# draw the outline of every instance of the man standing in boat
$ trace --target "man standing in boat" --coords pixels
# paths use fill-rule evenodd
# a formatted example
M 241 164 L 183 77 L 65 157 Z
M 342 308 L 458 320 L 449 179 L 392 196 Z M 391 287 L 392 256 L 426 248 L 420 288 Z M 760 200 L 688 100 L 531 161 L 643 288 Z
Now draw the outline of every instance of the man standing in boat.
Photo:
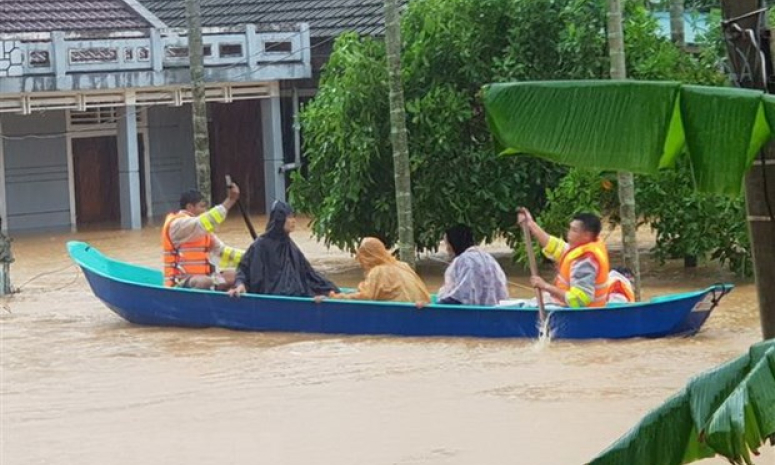
M 527 225 L 532 235 L 536 237 L 545 255 L 557 264 L 558 271 L 554 284 L 550 284 L 538 276 L 531 277 L 531 285 L 549 295 L 551 299 L 546 302 L 573 308 L 592 307 L 602 307 L 606 305 L 608 294 L 610 265 L 607 250 L 603 241 L 598 238 L 602 228 L 600 218 L 592 213 L 581 213 L 574 216 L 569 225 L 566 242 L 559 238 L 548 234 L 535 222 L 527 209 L 520 208 L 518 214 L 518 223 Z
M 229 211 L 236 203 L 240 194 L 238 186 L 232 183 L 229 189 L 227 198 L 221 204 L 209 209 L 205 198 L 199 191 L 193 190 L 182 193 L 180 200 L 180 211 L 167 215 L 161 234 L 163 249 L 164 273 L 164 286 L 171 287 L 226 290 L 233 286 L 235 274 L 233 269 L 238 265 L 244 251 L 225 245 L 214 233 L 217 226 L 224 222 Z

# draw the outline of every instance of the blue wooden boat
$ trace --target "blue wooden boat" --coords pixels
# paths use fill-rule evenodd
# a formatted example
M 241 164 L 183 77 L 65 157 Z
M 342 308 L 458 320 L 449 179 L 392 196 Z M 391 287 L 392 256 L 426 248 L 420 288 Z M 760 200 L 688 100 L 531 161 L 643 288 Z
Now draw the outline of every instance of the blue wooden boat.
M 529 308 L 499 308 L 432 304 L 420 309 L 406 303 L 329 300 L 318 303 L 309 298 L 302 298 L 248 294 L 237 299 L 220 292 L 162 287 L 161 271 L 110 259 L 86 243 L 73 241 L 67 244 L 70 256 L 82 269 L 95 295 L 112 310 L 127 321 L 142 325 L 204 328 L 219 327 L 240 330 L 372 335 L 485 337 L 492 338 L 519 337 L 534 338 L 538 336 L 538 310 Z M 727 284 L 718 284 L 699 291 L 663 296 L 641 303 L 595 309 L 559 309 L 551 312 L 548 323 L 552 337 L 570 339 L 656 337 L 694 334 L 699 330 L 722 297 L 733 288 Z

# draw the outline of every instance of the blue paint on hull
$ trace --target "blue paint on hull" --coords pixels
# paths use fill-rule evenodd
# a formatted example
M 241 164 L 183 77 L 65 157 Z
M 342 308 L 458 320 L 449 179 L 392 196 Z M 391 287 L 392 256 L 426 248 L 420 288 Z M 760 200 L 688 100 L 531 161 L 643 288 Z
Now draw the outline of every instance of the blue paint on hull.
M 316 304 L 313 299 L 262 295 L 245 295 L 239 299 L 228 297 L 225 293 L 199 290 L 164 288 L 159 271 L 110 259 L 84 242 L 70 242 L 67 247 L 71 257 L 82 269 L 95 295 L 117 314 L 128 321 L 140 325 L 205 328 L 218 327 L 239 330 L 367 335 L 483 337 L 490 338 L 538 337 L 538 309 L 497 308 L 433 304 L 421 309 L 407 303 L 326 300 Z M 732 285 L 716 285 L 699 291 L 660 297 L 647 302 L 624 306 L 595 309 L 561 309 L 551 312 L 550 329 L 553 338 L 570 339 L 657 337 L 694 334 L 701 328 L 712 310 L 711 300 L 731 290 Z

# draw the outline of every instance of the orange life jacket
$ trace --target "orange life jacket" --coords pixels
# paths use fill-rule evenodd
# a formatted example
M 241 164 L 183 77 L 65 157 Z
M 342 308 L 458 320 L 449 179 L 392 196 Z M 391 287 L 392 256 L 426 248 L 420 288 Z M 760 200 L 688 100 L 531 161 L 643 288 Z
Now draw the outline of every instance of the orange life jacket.
M 164 274 L 164 286 L 173 287 L 187 277 L 197 275 L 211 275 L 214 270 L 209 260 L 209 255 L 212 242 L 210 234 L 206 234 L 194 240 L 175 246 L 170 238 L 169 229 L 172 222 L 179 218 L 190 217 L 194 215 L 184 210 L 174 213 L 167 214 L 161 235 L 163 250 Z
M 620 294 L 625 296 L 628 302 L 635 302 L 635 296 L 631 285 L 629 281 L 625 282 L 620 278 L 616 277 L 612 277 L 610 280 L 608 295 L 615 294 Z
M 589 255 L 591 255 L 598 264 L 598 270 L 595 282 L 595 294 L 593 300 L 586 307 L 601 307 L 605 306 L 608 298 L 609 278 L 610 265 L 607 251 L 605 245 L 602 241 L 598 240 L 577 246 L 566 251 L 562 256 L 559 262 L 559 271 L 555 280 L 555 286 L 567 293 L 571 288 L 571 268 L 573 263 L 577 260 Z M 563 305 L 567 303 L 562 302 Z

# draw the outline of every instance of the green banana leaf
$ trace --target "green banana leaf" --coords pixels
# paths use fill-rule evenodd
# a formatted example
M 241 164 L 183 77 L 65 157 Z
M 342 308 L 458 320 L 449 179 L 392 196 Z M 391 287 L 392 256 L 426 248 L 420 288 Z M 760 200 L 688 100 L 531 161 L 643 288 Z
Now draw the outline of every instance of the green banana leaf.
M 775 100 L 756 90 L 681 85 L 676 82 L 608 81 L 552 81 L 491 84 L 484 86 L 483 93 L 487 119 L 494 137 L 503 148 L 503 154 L 531 154 L 559 163 L 602 170 L 618 170 L 653 175 L 661 168 L 671 167 L 679 154 L 686 148 L 691 158 L 696 185 L 700 191 L 740 195 L 743 178 L 755 155 L 772 135 L 771 127 L 775 127 Z
M 775 433 L 775 338 L 753 345 L 747 354 L 700 375 L 691 380 L 686 387 L 659 407 L 648 414 L 631 430 L 589 463 L 589 465 L 681 465 L 720 454 L 734 464 L 752 464 L 751 452 L 755 453 L 769 436 L 771 444 Z

